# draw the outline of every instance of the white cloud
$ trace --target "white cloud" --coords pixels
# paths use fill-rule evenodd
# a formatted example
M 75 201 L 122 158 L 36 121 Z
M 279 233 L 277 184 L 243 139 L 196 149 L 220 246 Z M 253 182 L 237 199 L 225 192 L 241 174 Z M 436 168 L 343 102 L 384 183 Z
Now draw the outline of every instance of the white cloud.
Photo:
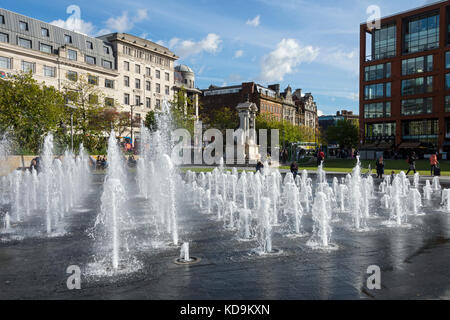
M 148 18 L 148 14 L 147 9 L 138 9 L 137 12 L 137 16 L 136 18 L 138 22 L 142 21 Z
M 321 50 L 321 54 L 318 61 L 322 63 L 333 67 L 339 69 L 352 73 L 354 75 L 359 75 L 359 49 L 354 49 L 348 52 L 338 48 L 329 48 Z
M 72 5 L 67 7 L 66 13 L 71 15 L 65 20 L 60 19 L 56 20 L 50 22 L 50 24 L 69 30 L 87 35 L 92 35 L 94 30 L 94 26 L 92 23 L 84 21 L 81 17 L 81 11 L 80 6 Z
M 122 12 L 122 15 L 117 17 L 111 17 L 105 22 L 106 28 L 101 30 L 99 33 L 122 32 L 126 32 L 132 30 L 134 27 L 135 23 L 138 23 L 148 18 L 147 9 L 138 9 L 136 15 L 130 18 L 127 11 Z
M 323 116 L 323 111 L 322 111 L 318 109 L 317 112 L 317 113 L 319 117 L 322 116 Z
M 309 46 L 302 47 L 295 39 L 284 39 L 278 43 L 277 48 L 264 57 L 262 61 L 262 67 L 259 79 L 266 82 L 275 81 L 283 81 L 285 75 L 294 72 L 294 68 L 300 64 L 306 62 L 311 62 L 315 60 L 319 53 L 319 49 Z
M 237 58 L 239 58 L 243 56 L 244 52 L 243 50 L 237 50 L 235 53 L 234 57 Z
M 210 33 L 203 39 L 199 41 L 186 40 L 182 40 L 178 38 L 173 38 L 169 41 L 168 46 L 173 51 L 182 58 L 186 58 L 186 57 L 199 54 L 203 52 L 211 53 L 215 53 L 221 50 L 220 46 L 222 41 L 218 35 L 213 33 Z
M 260 15 L 257 15 L 254 19 L 250 20 L 247 21 L 246 24 L 251 26 L 256 27 L 260 25 Z

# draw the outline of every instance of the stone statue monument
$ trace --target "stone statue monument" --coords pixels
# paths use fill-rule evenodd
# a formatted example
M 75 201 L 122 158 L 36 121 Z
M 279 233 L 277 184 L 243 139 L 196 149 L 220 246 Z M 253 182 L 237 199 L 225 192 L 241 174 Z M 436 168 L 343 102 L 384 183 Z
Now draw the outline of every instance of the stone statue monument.
M 259 146 L 257 145 L 256 128 L 255 122 L 256 118 L 256 113 L 258 109 L 255 103 L 250 102 L 247 100 L 246 102 L 238 104 L 236 108 L 238 112 L 240 120 L 240 124 L 239 129 L 242 135 L 240 141 L 237 142 L 243 144 L 244 148 L 238 149 L 237 160 L 246 159 L 250 163 L 256 163 L 257 160 L 260 160 Z

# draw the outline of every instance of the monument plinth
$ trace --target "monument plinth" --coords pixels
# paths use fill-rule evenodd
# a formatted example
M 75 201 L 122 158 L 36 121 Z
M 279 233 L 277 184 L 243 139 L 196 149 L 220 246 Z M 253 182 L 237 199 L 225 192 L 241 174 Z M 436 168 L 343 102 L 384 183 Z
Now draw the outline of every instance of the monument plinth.
M 242 136 L 239 142 L 237 143 L 241 143 L 245 146 L 240 151 L 238 147 L 237 159 L 246 159 L 250 163 L 256 163 L 261 157 L 259 151 L 259 147 L 256 142 L 257 141 L 256 134 L 256 127 L 255 123 L 256 117 L 256 113 L 258 109 L 256 105 L 257 104 L 247 101 L 239 104 L 236 108 L 238 112 L 240 120 L 240 124 L 239 128 L 242 132 Z

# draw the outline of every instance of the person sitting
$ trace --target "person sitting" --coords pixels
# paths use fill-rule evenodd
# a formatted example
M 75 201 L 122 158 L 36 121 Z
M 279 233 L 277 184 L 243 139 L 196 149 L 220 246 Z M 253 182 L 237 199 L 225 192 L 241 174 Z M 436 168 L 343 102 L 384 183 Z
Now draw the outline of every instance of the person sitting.
M 381 157 L 377 160 L 376 164 L 377 178 L 382 179 L 383 179 L 384 169 L 384 162 L 383 157 Z
M 128 166 L 132 168 L 136 166 L 137 162 L 135 159 L 133 155 L 131 155 L 130 157 L 129 155 L 128 162 Z
M 262 170 L 264 167 L 263 163 L 260 161 L 258 161 L 256 165 L 256 172 L 258 172 L 262 173 Z
M 36 158 L 33 158 L 30 164 L 30 171 L 33 171 L 33 169 L 37 171 L 37 162 Z

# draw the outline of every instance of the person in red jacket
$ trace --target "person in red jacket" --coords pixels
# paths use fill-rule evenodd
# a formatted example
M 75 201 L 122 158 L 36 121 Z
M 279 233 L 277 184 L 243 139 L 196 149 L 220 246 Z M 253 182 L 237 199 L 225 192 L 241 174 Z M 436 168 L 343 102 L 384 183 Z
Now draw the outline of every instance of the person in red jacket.
M 324 160 L 325 155 L 323 151 L 319 149 L 317 156 L 317 166 L 321 166 L 320 165 Z
M 434 172 L 436 167 L 439 163 L 438 160 L 437 153 L 433 153 L 435 154 L 431 155 L 430 160 L 431 172 L 431 176 L 434 176 Z

